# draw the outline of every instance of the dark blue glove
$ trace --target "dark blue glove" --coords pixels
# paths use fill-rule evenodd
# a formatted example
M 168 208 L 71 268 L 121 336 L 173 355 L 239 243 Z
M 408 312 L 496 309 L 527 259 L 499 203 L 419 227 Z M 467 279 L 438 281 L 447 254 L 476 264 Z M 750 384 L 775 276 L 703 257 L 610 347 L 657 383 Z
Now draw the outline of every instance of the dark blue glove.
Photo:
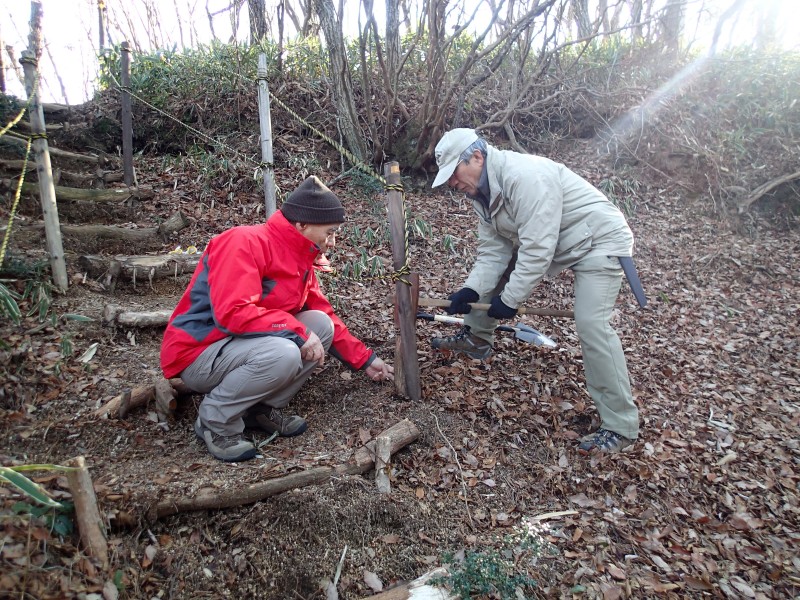
M 492 298 L 490 308 L 487 313 L 489 317 L 497 319 L 510 319 L 517 315 L 518 311 L 516 308 L 512 308 L 508 306 L 501 300 L 501 296 L 497 295 Z
M 479 298 L 478 292 L 466 287 L 452 294 L 448 298 L 451 302 L 450 306 L 444 309 L 449 315 L 458 314 L 466 314 L 470 312 L 472 308 L 469 303 L 477 302 Z

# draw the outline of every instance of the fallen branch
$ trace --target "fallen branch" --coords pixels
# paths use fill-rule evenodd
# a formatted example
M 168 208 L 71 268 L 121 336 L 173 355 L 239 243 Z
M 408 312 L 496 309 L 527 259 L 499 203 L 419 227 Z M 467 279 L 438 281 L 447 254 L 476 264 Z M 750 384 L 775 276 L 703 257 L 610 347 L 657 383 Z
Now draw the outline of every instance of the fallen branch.
M 74 504 L 76 521 L 82 544 L 88 555 L 97 558 L 105 570 L 109 564 L 108 547 L 104 524 L 97 505 L 97 501 L 90 475 L 83 456 L 79 456 L 68 462 L 67 466 L 75 468 L 66 472 L 66 476 Z
M 173 311 L 168 310 L 139 312 L 126 311 L 121 307 L 117 305 L 105 305 L 102 318 L 103 323 L 109 325 L 113 324 L 122 326 L 133 327 L 152 327 L 165 326 Z
M 158 400 L 160 410 L 174 411 L 175 407 L 174 400 L 177 396 L 193 394 L 193 390 L 189 389 L 178 377 L 167 380 L 160 380 L 154 384 L 135 387 L 112 398 L 95 411 L 94 416 L 100 418 L 122 418 L 131 409 L 146 405 L 153 400 Z M 170 390 L 168 393 L 162 381 L 168 384 Z M 160 397 L 156 391 L 160 389 Z
M 738 204 L 738 213 L 742 213 L 749 209 L 750 206 L 762 197 L 774 189 L 785 183 L 800 179 L 800 171 L 794 173 L 782 176 L 772 180 L 760 186 L 751 192 L 749 196 L 740 202 Z
M 161 500 L 148 510 L 148 518 L 152 521 L 183 512 L 226 508 L 250 504 L 292 489 L 324 483 L 337 476 L 362 474 L 374 467 L 375 439 L 363 447 L 358 449 L 348 463 L 334 467 L 319 467 L 250 485 L 243 488 L 221 490 L 215 489 L 201 489 L 194 497 L 178 496 Z M 391 438 L 391 452 L 396 452 L 417 439 L 420 433 L 418 428 L 406 418 L 379 434 Z

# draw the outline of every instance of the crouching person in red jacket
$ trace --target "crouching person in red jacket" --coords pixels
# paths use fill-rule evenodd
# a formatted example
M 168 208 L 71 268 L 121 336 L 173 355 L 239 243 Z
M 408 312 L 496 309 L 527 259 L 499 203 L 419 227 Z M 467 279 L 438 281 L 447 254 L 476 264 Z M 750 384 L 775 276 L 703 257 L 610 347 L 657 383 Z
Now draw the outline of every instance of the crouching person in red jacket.
M 373 381 L 393 380 L 393 368 L 350 333 L 320 289 L 313 264 L 319 255 L 334 246 L 337 230 L 346 218 L 341 202 L 318 178 L 311 176 L 295 189 L 264 225 L 234 227 L 209 241 L 191 280 L 168 323 L 161 346 L 161 366 L 166 378 L 179 376 L 193 390 L 205 394 L 194 427 L 197 437 L 204 441 L 213 457 L 233 463 L 254 457 L 258 450 L 243 434 L 245 426 L 288 437 L 304 433 L 308 423 L 300 416 L 285 416 L 283 410 L 328 352 L 355 370 L 363 370 Z

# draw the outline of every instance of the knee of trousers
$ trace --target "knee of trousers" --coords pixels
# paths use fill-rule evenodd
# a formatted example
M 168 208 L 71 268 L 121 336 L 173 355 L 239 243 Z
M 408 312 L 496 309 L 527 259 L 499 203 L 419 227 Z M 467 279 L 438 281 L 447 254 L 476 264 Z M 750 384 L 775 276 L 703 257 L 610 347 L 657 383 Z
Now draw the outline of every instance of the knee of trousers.
M 274 340 L 273 343 L 259 347 L 251 351 L 248 361 L 259 374 L 266 376 L 277 384 L 284 384 L 294 379 L 303 366 L 300 349 L 295 343 L 288 340 Z
M 297 314 L 296 318 L 304 324 L 316 334 L 319 338 L 327 352 L 332 342 L 334 334 L 334 325 L 332 319 L 324 312 L 317 310 L 308 310 Z
M 604 340 L 610 337 L 617 337 L 615 330 L 609 323 L 601 319 L 582 317 L 576 313 L 575 318 L 575 322 L 576 332 L 580 340 L 589 343 L 600 340 Z

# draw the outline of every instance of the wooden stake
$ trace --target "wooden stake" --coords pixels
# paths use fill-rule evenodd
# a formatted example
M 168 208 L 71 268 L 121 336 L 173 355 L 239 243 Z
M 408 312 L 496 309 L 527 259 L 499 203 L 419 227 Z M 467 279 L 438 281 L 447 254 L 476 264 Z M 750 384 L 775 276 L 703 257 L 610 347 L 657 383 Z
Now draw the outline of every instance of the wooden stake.
M 123 163 L 124 181 L 127 186 L 134 186 L 133 154 L 132 147 L 132 111 L 130 89 L 130 49 L 129 42 L 123 41 L 120 46 L 121 52 L 120 58 L 121 72 L 121 107 Z
M 38 57 L 41 53 L 41 20 L 42 6 L 40 1 L 32 1 L 31 6 L 31 31 L 29 39 L 29 49 L 22 52 L 21 62 L 24 70 L 26 91 L 31 104 L 29 112 L 33 140 L 32 144 L 39 178 L 40 195 L 46 234 L 47 246 L 54 285 L 62 292 L 66 292 L 68 288 L 68 278 L 62 240 L 52 174 L 52 169 L 48 147 L 43 111 L 39 95 Z
M 396 320 L 400 335 L 396 342 L 395 365 L 395 386 L 399 394 L 416 401 L 421 400 L 421 388 L 416 335 L 416 312 L 411 296 L 410 282 L 397 280 L 395 286 L 396 310 Z M 402 193 L 395 189 L 387 189 L 387 207 L 390 223 L 394 271 L 400 271 L 407 263 L 407 244 L 406 219 Z M 401 181 L 398 162 L 389 162 L 385 167 L 385 178 L 390 186 L 401 186 Z
M 84 457 L 80 456 L 68 461 L 68 465 L 77 469 L 66 473 L 69 487 L 73 497 L 77 525 L 83 547 L 89 555 L 99 560 L 104 570 L 108 568 L 109 563 L 108 548 L 104 524 L 99 511 L 96 497 L 91 479 Z
M 273 158 L 272 133 L 269 92 L 267 80 L 267 57 L 265 53 L 259 53 L 257 76 L 258 82 L 258 102 L 261 140 L 262 164 L 262 173 L 264 181 L 265 202 L 266 216 L 270 217 L 276 210 L 276 192 L 274 179 Z

